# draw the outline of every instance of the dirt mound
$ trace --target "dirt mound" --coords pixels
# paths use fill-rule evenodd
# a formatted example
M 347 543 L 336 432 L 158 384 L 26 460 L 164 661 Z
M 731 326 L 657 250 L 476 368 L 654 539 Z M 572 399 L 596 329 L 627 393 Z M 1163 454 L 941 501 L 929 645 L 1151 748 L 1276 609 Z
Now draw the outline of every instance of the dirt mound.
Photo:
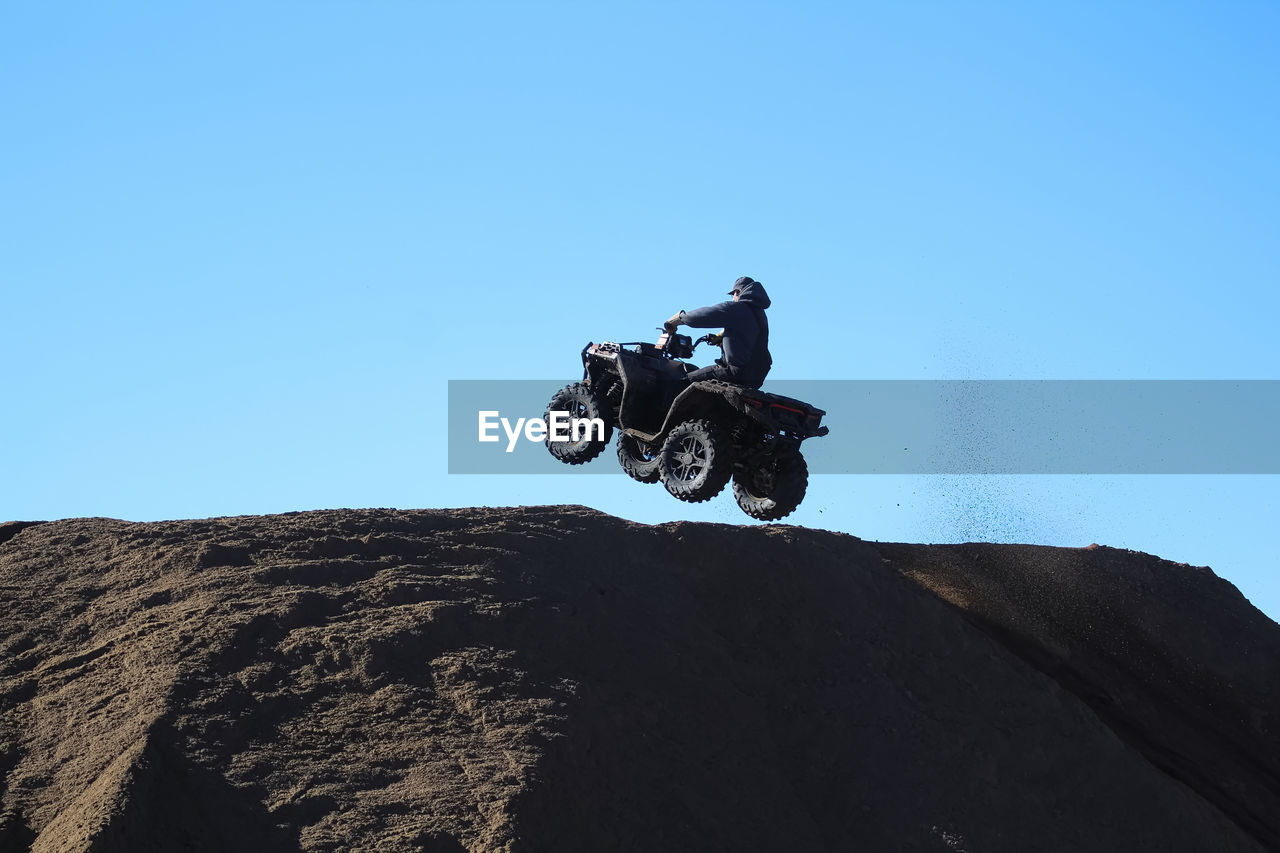
M 140 524 L 100 519 L 0 525 L 0 850 L 352 850 L 848 849 L 944 851 L 1274 850 L 1280 824 L 1279 629 L 1213 573 L 1115 549 L 886 545 L 786 526 L 636 525 L 576 506 L 435 511 L 360 510 Z

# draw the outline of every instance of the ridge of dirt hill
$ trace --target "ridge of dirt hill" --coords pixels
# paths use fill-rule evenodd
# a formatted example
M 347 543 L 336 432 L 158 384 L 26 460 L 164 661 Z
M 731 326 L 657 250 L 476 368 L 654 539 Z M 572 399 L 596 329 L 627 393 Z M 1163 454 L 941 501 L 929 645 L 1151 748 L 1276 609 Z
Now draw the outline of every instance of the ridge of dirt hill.
M 1019 545 L 970 544 L 953 546 L 881 545 L 877 549 L 907 575 L 962 610 L 970 621 L 1084 701 L 1119 736 L 1167 774 L 1192 788 L 1270 849 L 1280 849 L 1280 629 L 1266 615 L 1249 605 L 1236 588 L 1206 568 L 1174 563 L 1143 553 L 1092 545 L 1082 549 Z
M 847 535 L 777 525 L 635 524 L 577 506 L 447 510 L 344 510 L 152 523 L 94 519 L 0 524 L 0 851 L 254 850 L 409 850 L 454 851 L 741 849 L 965 851 L 1280 850 L 1280 629 L 1213 572 L 1119 549 L 867 543 Z

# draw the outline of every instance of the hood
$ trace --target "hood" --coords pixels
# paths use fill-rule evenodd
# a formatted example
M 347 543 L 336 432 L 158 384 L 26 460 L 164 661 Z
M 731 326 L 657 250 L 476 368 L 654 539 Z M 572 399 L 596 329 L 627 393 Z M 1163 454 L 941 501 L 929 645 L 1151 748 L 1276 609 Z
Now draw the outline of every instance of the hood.
M 763 309 L 767 309 L 771 303 L 770 299 L 762 284 L 756 280 L 741 286 L 739 301 L 752 304 Z

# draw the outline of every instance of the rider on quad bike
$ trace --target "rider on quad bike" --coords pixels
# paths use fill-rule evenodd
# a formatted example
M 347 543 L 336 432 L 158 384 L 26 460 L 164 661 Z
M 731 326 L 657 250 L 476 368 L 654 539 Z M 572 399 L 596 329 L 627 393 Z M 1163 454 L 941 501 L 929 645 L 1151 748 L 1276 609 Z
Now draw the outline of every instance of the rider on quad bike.
M 665 322 L 664 328 L 673 334 L 681 324 L 697 328 L 723 328 L 723 335 L 708 335 L 708 342 L 722 346 L 723 354 L 713 365 L 693 371 L 687 375 L 688 381 L 719 380 L 759 389 L 770 370 L 772 361 L 768 348 L 769 330 L 765 311 L 772 303 L 762 284 L 749 277 L 739 277 L 728 294 L 732 296 L 732 301 L 688 311 L 680 311 Z
M 661 483 L 672 496 L 689 503 L 712 499 L 732 480 L 734 497 L 740 508 L 751 517 L 772 522 L 788 515 L 801 503 L 807 488 L 807 466 L 799 448 L 804 440 L 829 434 L 822 422 L 825 412 L 803 401 L 758 390 L 771 366 L 765 308 L 771 303 L 760 283 L 743 276 L 733 286 L 734 301 L 671 316 L 657 342 L 589 343 L 582 350 L 583 378 L 554 394 L 544 415 L 548 451 L 565 464 L 580 465 L 600 456 L 618 430 L 617 454 L 622 469 L 641 483 Z M 715 364 L 701 369 L 686 361 L 703 342 L 721 346 L 725 353 Z M 554 424 L 598 422 L 603 429 L 555 437 Z M 708 334 L 696 341 L 677 332 L 679 324 L 724 328 L 724 335 Z

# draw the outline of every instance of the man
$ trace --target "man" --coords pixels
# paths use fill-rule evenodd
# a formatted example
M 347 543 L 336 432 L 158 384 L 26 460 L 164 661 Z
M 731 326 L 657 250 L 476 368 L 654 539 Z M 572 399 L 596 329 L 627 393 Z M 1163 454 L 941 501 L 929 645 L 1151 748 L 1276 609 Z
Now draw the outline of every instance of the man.
M 697 328 L 724 328 L 720 338 L 723 354 L 713 365 L 688 373 L 688 380 L 693 381 L 712 379 L 722 380 L 758 389 L 772 366 L 772 360 L 768 348 L 769 329 L 765 310 L 772 303 L 761 283 L 749 277 L 741 277 L 736 280 L 731 291 L 732 301 L 688 311 L 680 311 L 663 325 L 673 333 L 681 324 Z

